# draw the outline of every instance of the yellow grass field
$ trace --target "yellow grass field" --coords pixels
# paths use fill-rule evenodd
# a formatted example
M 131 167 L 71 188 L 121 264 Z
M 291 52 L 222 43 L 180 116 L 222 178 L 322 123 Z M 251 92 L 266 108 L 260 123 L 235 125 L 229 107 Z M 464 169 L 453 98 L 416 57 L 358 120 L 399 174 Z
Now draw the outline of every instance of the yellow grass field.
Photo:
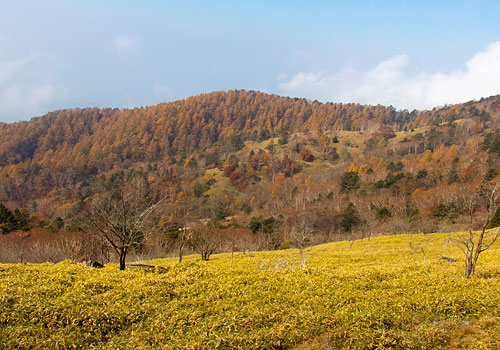
M 163 259 L 146 262 L 167 268 L 154 270 L 134 269 L 119 271 L 117 265 L 109 265 L 102 269 L 94 269 L 69 261 L 56 264 L 30 264 L 0 265 L 0 348 L 5 349 L 336 349 L 437 349 L 500 349 L 500 243 L 481 254 L 474 277 L 468 280 L 463 278 L 463 256 L 458 248 L 447 243 L 449 234 L 427 235 L 398 235 L 359 241 L 334 243 L 317 246 L 306 252 L 307 262 L 304 270 L 300 269 L 298 250 L 235 254 L 232 268 L 230 254 L 214 255 L 209 262 L 201 262 L 199 256 L 188 256 L 180 266 L 175 259 Z M 457 259 L 458 263 L 449 263 L 438 259 L 443 255 Z

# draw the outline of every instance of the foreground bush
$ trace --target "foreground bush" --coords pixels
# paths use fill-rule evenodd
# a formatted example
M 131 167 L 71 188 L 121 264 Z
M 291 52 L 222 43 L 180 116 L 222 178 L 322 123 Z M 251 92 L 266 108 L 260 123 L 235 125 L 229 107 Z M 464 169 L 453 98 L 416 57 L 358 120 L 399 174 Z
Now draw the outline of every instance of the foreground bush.
M 109 265 L 102 269 L 93 269 L 68 261 L 57 264 L 0 265 L 0 347 L 8 349 L 68 349 L 72 348 L 127 349 L 162 349 L 265 348 L 439 348 L 444 347 L 489 348 L 500 347 L 500 267 L 498 262 L 499 244 L 481 256 L 476 274 L 470 280 L 462 279 L 463 257 L 458 249 L 447 244 L 448 234 L 383 237 L 354 243 L 344 242 L 318 246 L 305 253 L 306 267 L 301 270 L 298 251 L 290 250 L 236 255 L 231 269 L 229 254 L 214 255 L 209 262 L 200 261 L 199 256 L 190 256 L 180 265 L 173 259 L 154 260 L 147 263 L 167 268 L 152 270 L 139 269 L 119 271 L 117 265 Z M 438 259 L 443 255 L 457 259 L 458 263 L 449 263 Z

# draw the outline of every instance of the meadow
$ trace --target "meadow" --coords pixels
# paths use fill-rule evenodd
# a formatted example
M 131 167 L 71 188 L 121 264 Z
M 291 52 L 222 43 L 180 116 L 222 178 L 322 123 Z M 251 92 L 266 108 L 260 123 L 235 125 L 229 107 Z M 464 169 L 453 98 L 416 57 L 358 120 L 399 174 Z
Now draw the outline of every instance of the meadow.
M 54 264 L 0 264 L 0 348 L 9 349 L 334 349 L 342 348 L 363 349 L 423 349 L 442 348 L 491 349 L 500 348 L 500 243 L 481 254 L 475 275 L 469 279 L 463 279 L 463 256 L 460 250 L 448 242 L 449 234 L 398 235 L 366 239 L 362 241 L 332 243 L 313 247 L 305 253 L 307 261 L 304 269 L 300 268 L 298 249 L 276 251 L 236 253 L 231 267 L 231 254 L 218 254 L 203 263 L 197 255 L 187 256 L 181 265 L 174 259 L 161 259 L 146 262 L 166 269 L 130 269 L 120 272 L 117 265 L 111 264 L 101 269 L 90 268 L 71 261 Z M 441 255 L 454 258 L 456 264 L 440 260 Z

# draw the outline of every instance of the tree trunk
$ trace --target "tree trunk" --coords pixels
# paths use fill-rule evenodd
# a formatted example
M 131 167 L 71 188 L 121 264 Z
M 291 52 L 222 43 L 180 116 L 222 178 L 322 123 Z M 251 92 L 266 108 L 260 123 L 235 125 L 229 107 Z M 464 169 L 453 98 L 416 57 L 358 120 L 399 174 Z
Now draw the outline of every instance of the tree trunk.
M 182 263 L 183 253 L 183 248 L 182 244 L 179 248 L 179 263 Z
M 479 239 L 476 247 L 474 249 L 474 245 L 471 247 L 473 248 L 468 251 L 467 250 L 466 259 L 466 263 L 464 276 L 466 279 L 473 275 L 475 271 L 475 267 L 480 254 L 482 251 L 486 228 L 484 226 L 483 229 L 479 237 Z
M 119 269 L 121 270 L 125 270 L 126 264 L 125 266 L 126 256 L 126 251 L 125 249 L 121 249 L 120 251 L 120 255 L 119 262 L 120 266 Z
M 208 252 L 203 252 L 201 253 L 202 261 L 208 261 L 210 256 L 210 253 Z
M 472 250 L 470 251 L 468 251 L 465 257 L 465 267 L 464 276 L 467 280 L 474 272 L 475 263 L 474 258 L 474 251 Z
M 300 259 L 301 269 L 304 269 L 305 263 L 303 255 L 303 248 L 300 248 L 299 251 Z

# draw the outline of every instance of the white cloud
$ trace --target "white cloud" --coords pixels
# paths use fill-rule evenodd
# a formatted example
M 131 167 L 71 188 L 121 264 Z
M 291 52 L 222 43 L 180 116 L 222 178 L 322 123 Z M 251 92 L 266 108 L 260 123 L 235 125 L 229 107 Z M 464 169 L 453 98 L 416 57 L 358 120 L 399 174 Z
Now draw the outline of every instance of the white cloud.
M 285 73 L 280 73 L 278 76 L 278 81 L 283 81 L 287 79 L 288 77 L 289 76 Z
M 423 71 L 412 73 L 410 69 L 410 61 L 408 55 L 397 55 L 380 63 L 367 71 L 361 71 L 351 68 L 347 68 L 335 73 L 322 72 L 308 73 L 300 72 L 287 81 L 278 85 L 282 93 L 326 101 L 355 102 L 374 104 L 392 105 L 398 108 L 416 109 L 426 109 L 446 104 L 458 103 L 493 95 L 500 94 L 500 42 L 494 42 L 483 51 L 477 53 L 465 63 L 465 68 L 445 73 L 440 72 L 430 73 Z
M 47 76 L 47 71 L 50 71 L 49 66 L 53 63 L 55 58 L 45 53 L 34 53 L 27 56 L 11 60 L 0 60 L 0 121 L 13 121 L 21 119 L 29 119 L 34 116 L 47 112 L 47 107 L 49 103 L 66 94 L 66 89 L 55 85 L 50 82 Z
M 153 87 L 153 94 L 155 98 L 159 98 L 163 100 L 164 101 L 169 101 L 174 99 L 174 93 L 173 89 L 169 86 L 161 83 L 155 83 Z
M 138 38 L 128 35 L 123 34 L 125 35 L 120 35 L 116 37 L 113 41 L 113 45 L 114 49 L 120 52 L 128 52 L 133 51 L 137 49 L 139 43 Z
M 49 101 L 53 100 L 56 96 L 57 88 L 50 84 L 42 84 L 31 88 L 21 84 L 10 86 L 0 91 L 0 104 L 2 107 L 2 114 L 6 115 L 11 114 L 17 115 L 21 113 L 29 118 L 34 116 L 39 113 L 44 113 L 40 109 L 42 105 Z

